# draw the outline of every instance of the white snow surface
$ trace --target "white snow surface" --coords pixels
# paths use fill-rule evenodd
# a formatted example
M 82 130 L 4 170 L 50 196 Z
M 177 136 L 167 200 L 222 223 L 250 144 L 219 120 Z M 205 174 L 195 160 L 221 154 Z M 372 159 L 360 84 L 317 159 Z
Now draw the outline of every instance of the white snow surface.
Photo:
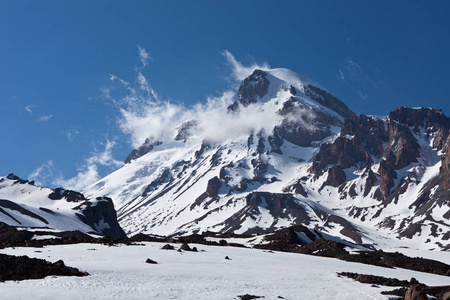
M 11 180 L 6 177 L 0 177 L 0 199 L 13 202 L 29 212 L 29 215 L 18 210 L 0 206 L 1 209 L 8 214 L 0 212 L 0 222 L 13 226 L 27 228 L 37 228 L 47 231 L 72 231 L 76 230 L 87 233 L 95 231 L 95 229 L 84 223 L 76 214 L 81 212 L 77 207 L 82 203 L 78 202 L 68 202 L 65 198 L 57 200 L 53 200 L 47 197 L 54 191 L 48 188 L 37 186 L 27 183 L 20 183 L 15 180 Z M 99 224 L 98 229 L 98 233 L 106 226 L 110 226 L 107 224 Z M 97 200 L 88 200 L 95 206 Z M 42 220 L 43 218 L 47 223 Z
M 390 296 L 381 295 L 381 291 L 394 289 L 394 287 L 385 287 L 377 288 L 345 278 L 338 277 L 336 272 L 354 272 L 408 280 L 412 277 L 428 285 L 450 285 L 449 277 L 435 275 L 402 269 L 390 269 L 327 258 L 299 254 L 278 252 L 268 252 L 263 250 L 197 245 L 199 252 L 180 252 L 161 249 L 162 243 L 145 243 L 142 245 L 109 247 L 105 245 L 95 244 L 83 244 L 52 246 L 41 248 L 15 248 L 1 249 L 0 253 L 15 255 L 26 255 L 55 262 L 61 258 L 66 265 L 88 272 L 91 276 L 75 277 L 51 276 L 41 280 L 9 281 L 0 284 L 1 293 L 0 298 L 9 299 L 181 299 L 237 299 L 238 295 L 248 294 L 262 296 L 269 300 L 282 298 L 290 299 L 390 299 Z M 448 253 L 439 253 L 443 261 L 450 262 Z M 159 264 L 145 264 L 147 258 L 154 260 Z M 225 255 L 231 259 L 226 261 Z

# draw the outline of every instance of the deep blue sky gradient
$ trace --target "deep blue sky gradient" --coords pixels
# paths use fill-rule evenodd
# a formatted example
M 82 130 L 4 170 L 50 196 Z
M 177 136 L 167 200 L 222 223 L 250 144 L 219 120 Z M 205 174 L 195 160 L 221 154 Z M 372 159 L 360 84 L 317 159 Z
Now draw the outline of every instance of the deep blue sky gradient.
M 101 90 L 110 85 L 109 76 L 113 74 L 132 81 L 139 62 L 137 46 L 145 48 L 152 58 L 144 73 L 162 99 L 189 106 L 204 101 L 209 96 L 215 96 L 235 85 L 230 76 L 230 69 L 220 52 L 228 50 L 245 65 L 267 62 L 272 68 L 285 67 L 317 81 L 359 114 L 387 115 L 390 111 L 402 105 L 440 108 L 450 116 L 448 88 L 450 60 L 450 2 L 446 1 L 53 1 L 6 1 L 0 1 L 0 118 L 3 126 L 0 132 L 0 176 L 13 172 L 25 178 L 45 162 L 53 161 L 53 173 L 42 182 L 51 186 L 52 177 L 59 175 L 69 178 L 76 175 L 84 160 L 109 137 L 119 138 L 114 149 L 115 159 L 123 160 L 132 149 L 126 137 L 120 135 L 116 122 L 117 109 L 102 99 Z M 66 135 L 70 131 L 74 134 L 70 141 Z M 112 169 L 102 168 L 103 176 Z M 52 116 L 46 122 L 44 116 Z

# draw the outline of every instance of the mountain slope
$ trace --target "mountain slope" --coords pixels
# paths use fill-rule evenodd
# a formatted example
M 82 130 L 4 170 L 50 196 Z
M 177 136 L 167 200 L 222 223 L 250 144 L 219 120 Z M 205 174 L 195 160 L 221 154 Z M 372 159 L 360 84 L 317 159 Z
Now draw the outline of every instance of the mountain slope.
M 166 235 L 176 235 L 207 231 L 246 233 L 267 232 L 293 224 L 302 224 L 348 240 L 354 243 L 383 245 L 399 239 L 419 239 L 422 246 L 430 248 L 448 248 L 448 222 L 450 215 L 448 204 L 449 160 L 444 155 L 448 150 L 449 119 L 439 110 L 400 108 L 383 120 L 368 116 L 357 116 L 342 102 L 316 83 L 284 68 L 264 71 L 257 70 L 242 82 L 235 101 L 224 111 L 219 120 L 231 133 L 224 135 L 218 127 L 215 135 L 205 130 L 202 119 L 180 121 L 180 125 L 173 132 L 173 138 L 164 140 L 151 137 L 128 157 L 123 167 L 85 189 L 84 193 L 92 197 L 104 195 L 112 198 L 118 211 L 119 222 L 128 234 L 143 232 Z M 397 241 L 408 245 L 408 240 Z
M 98 197 L 95 199 L 88 200 L 80 193 L 59 188 L 54 190 L 42 187 L 35 186 L 33 182 L 29 182 L 21 179 L 13 174 L 4 177 L 0 177 L 0 221 L 11 226 L 29 228 L 36 228 L 42 230 L 72 231 L 77 230 L 83 232 L 90 232 L 102 235 L 117 237 L 123 237 L 124 233 L 117 221 L 116 213 L 111 199 L 104 197 Z

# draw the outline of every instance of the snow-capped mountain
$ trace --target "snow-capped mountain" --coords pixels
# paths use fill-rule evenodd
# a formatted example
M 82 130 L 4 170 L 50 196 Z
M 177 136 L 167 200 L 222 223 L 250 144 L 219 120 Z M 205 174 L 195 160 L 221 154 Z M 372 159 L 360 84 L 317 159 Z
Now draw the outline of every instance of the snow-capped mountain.
M 121 168 L 85 189 L 83 193 L 91 197 L 102 195 L 112 198 L 116 207 L 120 224 L 129 235 L 141 232 L 165 235 L 179 235 L 206 231 L 246 233 L 265 232 L 293 224 L 301 224 L 348 240 L 354 243 L 383 245 L 396 241 L 407 243 L 413 238 L 428 248 L 448 248 L 450 211 L 449 200 L 450 163 L 448 156 L 450 120 L 440 110 L 399 108 L 383 119 L 367 116 L 357 116 L 342 102 L 313 81 L 285 69 L 257 70 L 242 82 L 235 101 L 216 118 L 215 126 L 205 126 L 203 118 L 182 120 L 170 138 L 149 137 L 142 146 L 132 152 Z
M 95 199 L 87 199 L 80 193 L 59 188 L 53 190 L 43 187 L 36 186 L 33 182 L 21 179 L 13 174 L 4 177 L 0 177 L 0 221 L 11 226 L 27 228 L 33 228 L 42 231 L 73 231 L 77 230 L 83 232 L 115 237 L 125 237 L 124 233 L 117 221 L 116 212 L 113 205 L 112 200 L 106 197 L 98 197 Z

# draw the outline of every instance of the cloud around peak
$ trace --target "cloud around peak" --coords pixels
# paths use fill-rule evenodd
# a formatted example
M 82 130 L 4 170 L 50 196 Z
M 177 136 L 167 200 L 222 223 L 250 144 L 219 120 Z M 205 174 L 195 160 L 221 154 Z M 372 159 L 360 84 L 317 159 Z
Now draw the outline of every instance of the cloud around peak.
M 234 79 L 238 81 L 242 81 L 243 80 L 247 77 L 252 74 L 255 69 L 266 70 L 270 69 L 270 67 L 268 63 L 263 63 L 262 65 L 258 65 L 255 61 L 253 64 L 249 66 L 245 66 L 241 63 L 235 59 L 235 57 L 227 50 L 225 50 L 220 53 L 226 58 L 226 59 L 228 63 L 232 70 L 231 74 Z

